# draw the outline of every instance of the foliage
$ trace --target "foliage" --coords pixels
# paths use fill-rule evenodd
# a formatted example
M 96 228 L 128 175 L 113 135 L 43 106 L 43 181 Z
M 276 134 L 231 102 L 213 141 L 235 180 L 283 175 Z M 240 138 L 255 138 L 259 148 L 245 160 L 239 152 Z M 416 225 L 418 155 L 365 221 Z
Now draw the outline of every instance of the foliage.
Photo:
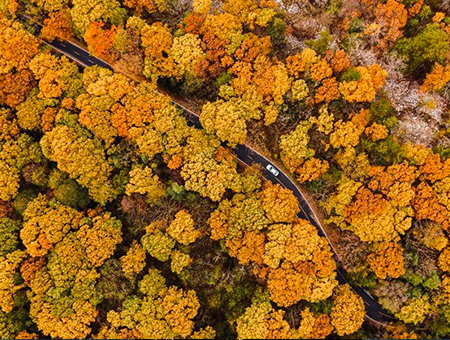
M 194 222 L 191 216 L 187 211 L 181 210 L 175 215 L 175 219 L 172 221 L 167 229 L 167 233 L 180 243 L 184 245 L 187 245 L 195 241 L 200 235 L 199 231 L 194 228 Z
M 442 30 L 439 24 L 435 23 L 430 23 L 418 34 L 416 36 L 409 38 L 403 38 L 399 40 L 396 45 L 397 50 L 408 59 L 408 71 L 412 72 L 422 66 L 426 67 L 428 62 L 428 67 L 435 63 L 443 63 L 447 54 L 449 47 L 448 38 L 448 34 Z
M 331 313 L 331 323 L 334 327 L 338 335 L 340 336 L 352 334 L 360 328 L 364 320 L 365 312 L 364 304 L 361 297 L 358 296 L 353 292 L 348 284 L 339 286 L 333 297 L 333 305 Z
M 41 33 L 41 38 L 42 38 L 52 43 L 54 39 L 67 40 L 71 38 L 73 34 L 71 23 L 71 19 L 67 10 L 62 10 L 50 13 L 48 18 L 44 20 L 44 24 Z
M 127 275 L 131 276 L 135 274 L 139 274 L 145 266 L 145 252 L 143 248 L 134 240 L 132 245 L 124 256 L 121 257 L 122 267 L 123 272 Z
M 367 260 L 371 268 L 375 273 L 378 278 L 382 279 L 386 279 L 387 276 L 394 278 L 397 278 L 404 274 L 405 272 L 403 261 L 402 249 L 400 245 L 393 243 L 382 243 L 380 245 L 375 253 L 370 254 Z
M 70 177 L 75 179 L 82 185 L 89 189 L 89 193 L 94 199 L 103 204 L 115 197 L 116 193 L 109 179 L 111 171 L 111 166 L 107 163 L 103 147 L 97 139 L 91 139 L 83 135 L 79 135 L 73 130 L 67 126 L 63 125 L 59 125 L 49 132 L 46 133 L 40 142 L 44 155 L 51 160 L 57 162 L 59 169 L 68 173 Z

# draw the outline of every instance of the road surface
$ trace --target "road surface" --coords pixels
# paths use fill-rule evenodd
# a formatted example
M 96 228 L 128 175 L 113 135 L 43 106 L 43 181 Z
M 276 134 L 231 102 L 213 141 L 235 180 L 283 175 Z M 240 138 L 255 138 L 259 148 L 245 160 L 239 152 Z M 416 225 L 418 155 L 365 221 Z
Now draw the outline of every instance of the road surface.
M 266 166 L 272 163 L 265 157 L 249 146 L 244 144 L 236 147 L 235 151 L 239 160 L 249 166 L 255 163 L 262 165 L 264 177 L 274 183 L 279 184 L 286 188 L 290 189 L 299 200 L 301 211 L 298 216 L 309 221 L 318 229 L 319 235 L 327 238 L 330 245 L 336 256 L 336 252 L 325 231 L 319 222 L 317 217 L 297 185 L 281 169 L 277 169 L 280 173 L 276 176 L 266 170 Z M 60 53 L 65 55 L 79 64 L 84 67 L 97 65 L 114 71 L 113 67 L 106 62 L 92 55 L 81 47 L 69 41 L 63 41 L 55 40 L 51 43 L 41 41 L 45 44 L 50 46 Z M 352 286 L 353 290 L 363 298 L 366 309 L 366 317 L 370 320 L 377 323 L 385 324 L 397 320 L 390 315 L 381 306 L 365 289 L 356 286 Z M 185 112 L 191 124 L 202 129 L 198 115 L 176 101 L 172 103 Z M 25 15 L 18 16 L 21 20 L 33 25 L 38 33 L 42 27 L 31 18 Z M 337 273 L 337 279 L 341 284 L 346 282 L 338 268 Z

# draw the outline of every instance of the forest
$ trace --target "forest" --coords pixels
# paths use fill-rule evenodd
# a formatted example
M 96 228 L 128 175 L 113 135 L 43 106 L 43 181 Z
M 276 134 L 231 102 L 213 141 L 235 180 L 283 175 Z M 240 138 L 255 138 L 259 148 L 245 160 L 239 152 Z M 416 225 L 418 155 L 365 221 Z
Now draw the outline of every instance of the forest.
M 450 337 L 450 53 L 450 0 L 0 0 L 0 339 L 368 339 L 441 339 Z M 275 170 L 270 173 L 260 158 L 270 163 Z

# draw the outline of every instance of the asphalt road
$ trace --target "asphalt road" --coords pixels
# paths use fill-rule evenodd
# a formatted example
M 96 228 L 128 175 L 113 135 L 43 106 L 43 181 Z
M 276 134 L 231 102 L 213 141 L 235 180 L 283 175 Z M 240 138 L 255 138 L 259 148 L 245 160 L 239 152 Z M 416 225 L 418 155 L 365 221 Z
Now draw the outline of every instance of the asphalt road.
M 290 189 L 299 200 L 301 211 L 298 216 L 307 220 L 316 227 L 320 236 L 326 237 L 336 256 L 336 252 L 326 233 L 318 221 L 317 217 L 298 187 L 281 169 L 277 169 L 280 173 L 276 176 L 266 170 L 266 165 L 271 164 L 268 159 L 249 146 L 244 144 L 236 147 L 235 151 L 239 160 L 249 166 L 255 163 L 259 163 L 262 167 L 264 177 L 275 184 L 279 184 L 286 188 Z M 51 43 L 43 42 L 62 54 L 73 60 L 84 67 L 93 66 L 97 65 L 109 69 L 113 71 L 113 67 L 106 62 L 92 55 L 87 51 L 72 42 L 55 40 Z M 352 285 L 353 290 L 363 298 L 366 309 L 366 317 L 373 322 L 385 324 L 397 320 L 382 308 L 382 307 L 365 289 Z M 190 123 L 198 128 L 202 128 L 197 114 L 193 112 L 179 103 L 173 100 L 173 104 L 185 112 Z M 19 19 L 33 25 L 38 33 L 42 27 L 41 25 L 28 16 L 20 15 Z M 346 282 L 338 268 L 337 273 L 337 279 L 341 284 Z

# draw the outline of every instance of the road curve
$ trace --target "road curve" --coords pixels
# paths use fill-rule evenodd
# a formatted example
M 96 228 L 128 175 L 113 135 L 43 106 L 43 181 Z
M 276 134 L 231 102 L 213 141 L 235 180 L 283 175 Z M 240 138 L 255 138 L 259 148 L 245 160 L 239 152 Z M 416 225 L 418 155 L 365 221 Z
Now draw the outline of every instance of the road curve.
M 279 184 L 292 191 L 299 201 L 301 211 L 298 216 L 299 217 L 307 220 L 317 228 L 319 235 L 325 237 L 328 241 L 335 255 L 337 254 L 325 231 L 319 222 L 317 217 L 299 188 L 292 179 L 280 169 L 278 169 L 280 173 L 276 176 L 266 170 L 267 164 L 272 164 L 268 159 L 258 152 L 247 145 L 238 145 L 235 149 L 236 155 L 241 162 L 249 166 L 255 163 L 262 165 L 264 177 L 275 184 Z M 63 41 L 55 40 L 51 43 L 40 40 L 45 44 L 51 47 L 62 54 L 73 60 L 83 67 L 95 66 L 96 65 L 114 71 L 113 67 L 108 63 L 92 55 L 81 47 L 69 41 Z M 383 309 L 381 305 L 363 288 L 352 285 L 352 289 L 361 296 L 364 301 L 366 309 L 366 318 L 373 322 L 384 325 L 390 322 L 396 321 L 396 319 Z M 172 100 L 173 104 L 185 112 L 190 123 L 198 128 L 202 128 L 198 114 L 197 114 L 176 101 Z M 18 15 L 20 20 L 32 25 L 36 30 L 37 35 L 40 31 L 42 26 L 30 17 L 25 15 Z M 337 279 L 341 284 L 346 282 L 341 272 L 337 268 Z

